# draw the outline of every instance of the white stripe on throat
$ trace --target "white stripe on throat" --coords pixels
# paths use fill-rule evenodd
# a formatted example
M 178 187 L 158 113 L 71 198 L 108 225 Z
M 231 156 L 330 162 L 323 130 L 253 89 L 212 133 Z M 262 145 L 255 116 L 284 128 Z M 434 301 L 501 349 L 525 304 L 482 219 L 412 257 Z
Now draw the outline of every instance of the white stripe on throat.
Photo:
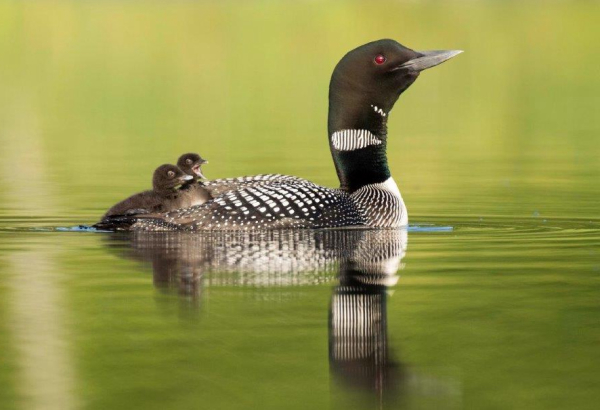
M 350 151 L 367 147 L 373 145 L 379 145 L 383 142 L 368 130 L 352 129 L 347 130 L 342 130 L 334 132 L 331 137 L 333 146 L 336 150 L 343 151 Z

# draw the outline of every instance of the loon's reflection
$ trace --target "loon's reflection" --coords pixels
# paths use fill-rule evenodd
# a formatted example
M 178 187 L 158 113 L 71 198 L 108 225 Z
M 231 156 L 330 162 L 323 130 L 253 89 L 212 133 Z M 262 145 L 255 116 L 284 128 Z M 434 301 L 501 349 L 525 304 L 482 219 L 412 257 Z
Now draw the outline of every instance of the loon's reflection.
M 124 257 L 151 264 L 156 286 L 185 282 L 182 293 L 191 292 L 192 283 L 198 284 L 201 276 L 208 276 L 206 286 L 232 285 L 245 286 L 281 286 L 318 284 L 331 281 L 338 273 L 334 269 L 338 263 L 342 272 L 352 269 L 365 272 L 363 280 L 388 285 L 395 283 L 397 271 L 406 246 L 406 230 L 324 230 L 320 231 L 298 230 L 282 230 L 247 233 L 241 232 L 202 233 L 160 232 L 156 233 L 144 232 L 110 235 L 108 245 Z
M 334 382 L 355 390 L 375 393 L 374 397 L 381 403 L 394 395 L 400 388 L 403 381 L 401 365 L 394 360 L 388 345 L 387 330 L 387 288 L 398 281 L 396 274 L 405 251 L 406 239 L 402 237 L 395 238 L 379 233 L 373 233 L 366 236 L 364 241 L 359 242 L 354 252 L 348 257 L 341 260 L 339 272 L 339 284 L 334 288 L 330 306 L 329 327 L 329 349 L 330 369 Z
M 392 360 L 387 337 L 387 315 L 386 311 L 387 287 L 396 284 L 407 242 L 406 230 L 361 230 L 283 231 L 252 233 L 241 232 L 196 234 L 182 233 L 136 233 L 111 236 L 111 242 L 128 258 L 151 263 L 155 287 L 166 289 L 177 289 L 180 294 L 198 300 L 203 286 L 257 286 L 262 287 L 308 285 L 334 281 L 336 274 L 339 279 L 333 290 L 329 314 L 329 353 L 331 373 L 335 382 L 357 389 L 371 391 L 379 397 L 385 392 L 395 391 L 402 378 L 399 364 Z

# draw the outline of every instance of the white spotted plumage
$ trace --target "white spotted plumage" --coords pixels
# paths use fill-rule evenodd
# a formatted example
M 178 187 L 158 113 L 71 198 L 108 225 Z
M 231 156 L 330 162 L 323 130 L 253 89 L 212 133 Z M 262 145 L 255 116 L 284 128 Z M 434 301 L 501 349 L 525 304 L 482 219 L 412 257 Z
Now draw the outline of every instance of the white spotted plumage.
M 363 226 L 375 228 L 394 228 L 407 225 L 408 221 L 405 205 L 393 177 L 381 183 L 367 185 L 350 194 L 340 190 L 327 188 L 298 178 L 294 181 L 283 181 L 273 180 L 269 183 L 248 186 L 235 190 L 225 192 L 213 200 L 204 204 L 167 213 L 163 218 L 140 218 L 133 226 L 133 230 L 163 231 L 182 230 L 194 231 L 199 230 L 245 230 L 291 228 L 325 228 L 351 226 Z
M 365 219 L 349 195 L 343 191 L 319 186 L 307 181 L 299 179 L 295 181 L 274 181 L 269 184 L 253 185 L 226 192 L 204 204 L 167 213 L 161 218 L 140 218 L 132 227 L 136 230 L 242 230 L 292 228 L 319 228 L 364 225 Z
M 309 183 L 309 181 L 298 177 L 280 174 L 260 174 L 258 175 L 218 179 L 210 181 L 206 181 L 204 184 L 205 189 L 210 192 L 213 197 L 217 197 L 223 193 L 236 190 L 241 188 L 266 185 L 274 182 L 278 183 L 282 182 L 297 183 Z

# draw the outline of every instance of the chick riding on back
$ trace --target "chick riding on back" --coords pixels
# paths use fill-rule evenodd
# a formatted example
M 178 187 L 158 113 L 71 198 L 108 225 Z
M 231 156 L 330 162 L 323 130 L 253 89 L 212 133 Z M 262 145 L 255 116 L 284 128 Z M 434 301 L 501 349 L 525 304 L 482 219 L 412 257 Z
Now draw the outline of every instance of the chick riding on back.
M 135 194 L 111 207 L 105 214 L 102 219 L 103 221 L 116 216 L 128 216 L 151 213 L 160 213 L 167 212 L 192 205 L 188 196 L 178 188 L 194 178 L 186 174 L 175 165 L 165 164 L 159 167 L 154 171 L 153 178 L 153 189 L 145 191 Z

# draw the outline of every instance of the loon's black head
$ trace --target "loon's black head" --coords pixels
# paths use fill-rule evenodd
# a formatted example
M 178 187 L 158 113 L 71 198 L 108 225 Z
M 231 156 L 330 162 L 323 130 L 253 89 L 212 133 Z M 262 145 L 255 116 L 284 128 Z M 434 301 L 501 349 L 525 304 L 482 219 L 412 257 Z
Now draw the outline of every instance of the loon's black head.
M 438 65 L 460 53 L 460 50 L 436 51 L 415 51 L 404 46 L 393 40 L 385 39 L 365 44 L 347 53 L 339 62 L 335 68 L 331 78 L 329 94 L 329 127 L 330 144 L 342 188 L 352 190 L 369 183 L 382 182 L 390 176 L 385 155 L 388 116 L 398 98 L 416 79 L 423 70 Z
M 185 173 L 177 166 L 169 164 L 163 164 L 154 171 L 153 178 L 153 189 L 156 191 L 161 193 L 174 191 L 178 187 L 190 180 L 194 178 L 193 177 Z
M 195 153 L 186 153 L 178 158 L 177 165 L 182 171 L 191 176 L 195 179 L 198 178 L 206 179 L 201 170 L 201 165 L 208 163 L 208 161 L 204 159 L 199 155 Z

